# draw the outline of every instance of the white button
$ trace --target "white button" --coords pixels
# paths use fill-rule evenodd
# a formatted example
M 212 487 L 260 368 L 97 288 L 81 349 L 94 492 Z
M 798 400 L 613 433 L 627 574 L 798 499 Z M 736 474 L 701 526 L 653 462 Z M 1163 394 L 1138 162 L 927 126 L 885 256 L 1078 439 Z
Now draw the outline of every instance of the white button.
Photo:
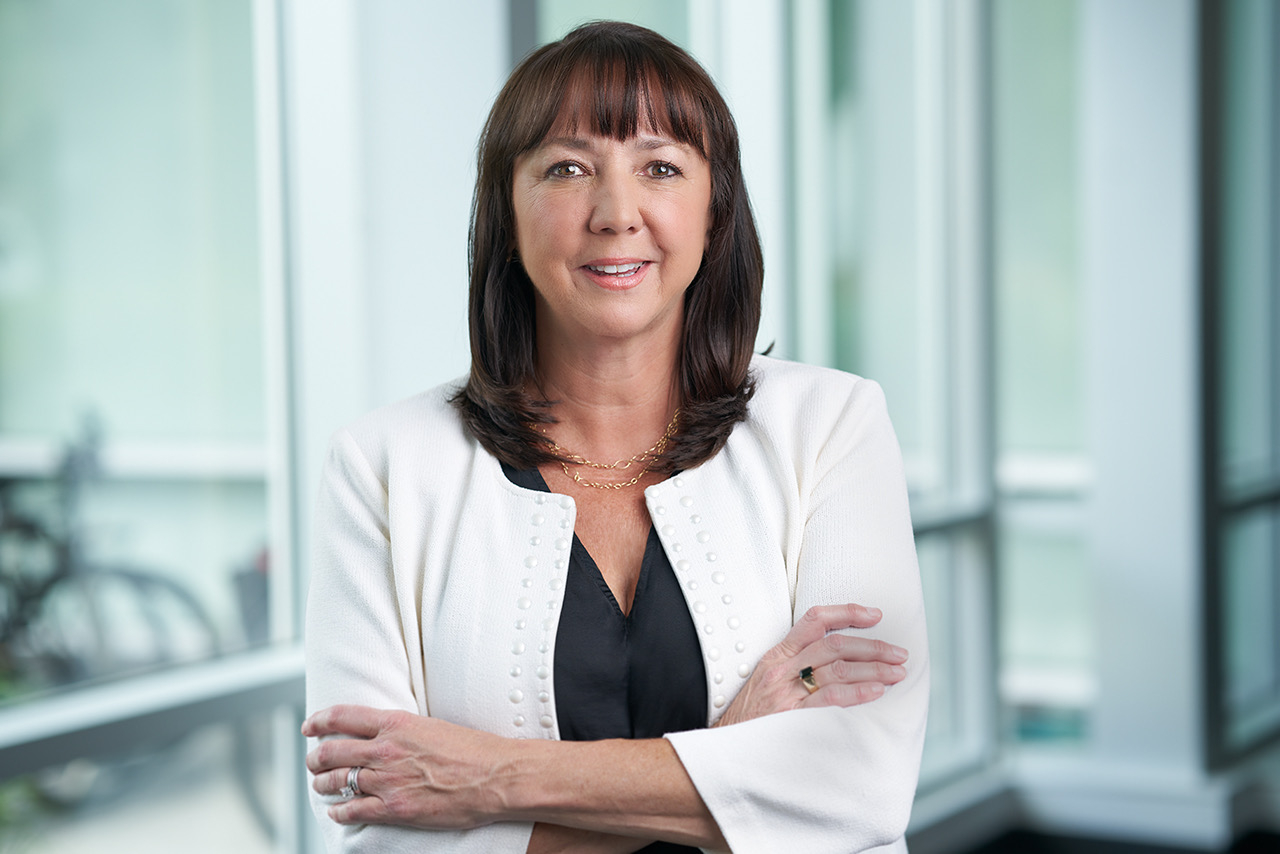
M 700 614 L 706 612 L 707 608 L 704 602 L 699 601 L 694 603 L 693 608 L 694 612 Z
M 672 551 L 679 553 L 682 549 L 682 545 L 679 543 L 675 543 L 671 545 Z
M 563 538 L 558 538 L 555 542 L 555 548 L 558 550 L 564 550 L 568 548 L 570 544 L 568 539 L 561 537 Z
M 746 664 L 740 664 L 737 671 L 739 676 L 745 678 L 749 676 L 751 671 L 749 666 Z
M 521 585 L 526 588 L 532 587 L 533 583 L 533 578 L 525 578 L 521 580 Z
M 510 675 L 513 677 L 519 677 L 522 673 L 521 667 L 517 665 L 518 666 L 513 666 L 510 670 Z
M 563 585 L 563 581 L 559 578 L 552 578 L 549 583 L 550 588 L 553 590 L 559 590 Z
M 535 513 L 531 518 L 531 523 L 536 526 L 542 525 L 545 521 L 545 517 L 540 513 Z
M 683 486 L 684 483 L 682 478 L 677 476 L 673 481 L 673 485 L 678 488 Z
M 541 539 L 538 535 L 530 538 L 530 545 L 535 547 L 540 545 Z
M 522 597 L 517 600 L 517 606 L 522 610 L 526 610 L 531 607 L 531 600 L 527 597 Z
M 689 568 L 689 560 L 681 559 L 676 562 L 676 569 L 682 571 L 687 571 Z
M 558 570 L 564 570 L 566 566 L 566 561 L 563 559 L 556 559 L 554 562 L 554 567 Z
M 714 633 L 714 626 L 710 624 L 705 624 L 703 628 L 705 633 L 709 635 Z
M 716 647 L 712 647 L 707 650 L 707 657 L 712 661 L 718 661 L 721 655 L 720 650 Z
M 550 697 L 549 693 L 545 691 L 538 692 L 538 700 L 543 703 L 549 702 Z
M 548 618 L 543 621 L 542 626 L 544 630 L 549 632 L 554 628 L 555 624 L 554 620 L 552 618 Z
M 535 672 L 539 679 L 544 679 L 548 678 L 549 674 L 549 668 L 544 665 L 540 665 Z
M 548 652 L 550 648 L 548 643 L 544 640 L 539 646 L 539 651 L 544 654 Z
M 732 604 L 733 598 L 730 594 L 725 594 L 722 598 L 722 602 L 726 605 Z
M 744 652 L 746 647 L 745 642 L 740 641 L 735 644 L 735 650 L 740 653 Z
M 701 517 L 697 514 L 690 515 L 690 523 L 694 525 L 698 525 L 701 521 Z
M 553 719 L 548 715 L 543 715 L 540 719 L 540 724 L 545 728 L 551 728 L 553 725 Z
M 709 552 L 705 555 L 708 562 L 714 562 L 717 560 L 717 556 L 715 552 Z
M 692 506 L 694 503 L 693 497 L 687 495 L 680 498 L 680 503 L 682 506 L 687 508 Z
M 572 520 L 567 518 L 561 520 L 559 524 L 562 529 L 568 529 L 572 527 Z
M 717 584 L 722 584 L 725 580 L 725 576 L 724 572 L 720 571 L 715 571 L 711 577 L 713 582 Z
M 735 617 L 731 617 L 726 621 L 730 629 L 737 630 L 740 626 L 740 622 L 739 618 Z
M 659 505 L 654 507 L 654 511 L 655 515 L 664 515 L 666 511 L 664 506 Z
M 546 494 L 537 494 L 535 497 L 535 503 L 540 505 L 544 503 L 546 498 Z
M 723 683 L 724 677 L 722 673 L 716 673 L 713 678 L 714 683 L 719 684 Z
M 521 727 L 525 724 L 525 719 L 522 715 L 517 715 L 513 720 L 514 725 L 517 727 Z
M 669 537 L 675 533 L 675 528 L 671 525 L 664 525 L 661 530 L 662 535 Z
M 697 589 L 698 585 L 697 580 L 691 580 L 687 582 L 687 588 L 692 591 Z
M 515 627 L 517 630 L 521 630 L 526 629 L 527 621 L 523 619 L 520 619 L 515 622 Z
M 528 568 L 533 568 L 537 566 L 538 561 L 535 556 L 527 556 L 524 561 L 524 565 Z
M 517 689 L 513 690 L 509 693 L 509 700 L 513 703 L 520 703 L 523 699 L 523 692 Z
M 697 533 L 696 538 L 699 543 L 705 543 L 709 541 L 710 537 L 710 533 L 706 531 L 701 531 Z
M 724 707 L 726 701 L 724 695 L 717 695 L 714 699 L 713 703 L 716 708 Z
M 517 655 L 525 653 L 525 645 L 520 642 L 515 642 L 512 647 L 512 652 Z
M 572 498 L 568 496 L 562 496 L 560 502 L 560 506 L 565 509 L 570 509 L 574 507 L 574 502 Z

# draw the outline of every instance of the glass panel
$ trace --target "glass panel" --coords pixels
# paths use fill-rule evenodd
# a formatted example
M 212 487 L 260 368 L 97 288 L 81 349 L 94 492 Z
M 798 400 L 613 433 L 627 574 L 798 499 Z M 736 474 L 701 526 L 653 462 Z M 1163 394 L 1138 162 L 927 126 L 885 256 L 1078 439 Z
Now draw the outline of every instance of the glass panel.
M 1247 744 L 1270 724 L 1275 724 L 1280 712 L 1280 636 L 1276 633 L 1280 620 L 1280 586 L 1277 582 L 1276 566 L 1280 566 L 1280 510 L 1263 509 L 1239 515 L 1226 527 L 1224 597 L 1228 615 L 1224 622 L 1226 657 L 1226 686 L 1228 718 L 1228 740 L 1239 745 Z
M 997 426 L 1001 452 L 1078 452 L 1084 448 L 1083 365 L 1081 314 L 1077 142 L 1077 4 L 1069 0 L 1026 3 L 1019 0 L 999 0 L 991 5 L 994 53 L 993 96 L 994 263 L 996 320 Z
M 206 656 L 266 640 L 267 540 L 263 296 L 259 273 L 251 3 L 219 0 L 154 0 L 29 2 L 0 0 L 0 312 L 0 698 Z
M 187 854 L 267 854 L 276 850 L 273 843 L 277 823 L 288 813 L 280 808 L 273 755 L 275 743 L 272 717 L 259 715 L 234 723 L 204 727 L 154 750 L 107 760 L 81 759 L 25 777 L 0 782 L 0 849 L 13 854 L 83 854 L 87 852 L 128 851 L 132 854 L 169 854 L 177 849 Z
M 946 489 L 945 400 L 944 368 L 946 356 L 944 279 L 931 268 L 937 256 L 942 199 L 928 195 L 937 189 L 923 172 L 930 160 L 929 141 L 944 111 L 922 108 L 920 88 L 941 83 L 920 78 L 915 4 L 858 2 L 831 4 L 832 74 L 830 194 L 833 241 L 835 366 L 875 379 L 884 387 L 902 449 L 912 498 Z
M 1228 488 L 1280 474 L 1280 406 L 1277 326 L 1280 322 L 1280 272 L 1276 268 L 1276 246 L 1280 241 L 1280 137 L 1277 133 L 1275 84 L 1277 13 L 1275 4 L 1261 0 L 1224 4 L 1229 49 L 1223 52 L 1226 64 L 1225 122 L 1222 146 L 1223 204 L 1220 231 L 1222 254 L 1221 354 L 1223 473 Z
M 1096 690 L 1093 626 L 1087 616 L 1093 612 L 1091 591 L 1087 583 L 1088 550 L 1081 535 L 1038 519 L 1033 512 L 1003 515 L 997 543 L 1001 582 L 999 589 L 1001 693 L 1016 738 L 1025 741 L 1074 741 L 1087 736 L 1088 715 Z

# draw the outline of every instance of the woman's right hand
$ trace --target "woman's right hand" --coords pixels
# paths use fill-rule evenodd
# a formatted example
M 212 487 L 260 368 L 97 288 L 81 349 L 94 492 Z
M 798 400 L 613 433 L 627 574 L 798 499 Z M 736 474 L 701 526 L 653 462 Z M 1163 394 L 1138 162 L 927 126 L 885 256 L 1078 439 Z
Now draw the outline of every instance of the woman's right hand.
M 742 689 L 715 726 L 730 725 L 790 709 L 830 706 L 847 707 L 869 702 L 882 696 L 887 687 L 905 678 L 906 650 L 879 640 L 831 633 L 846 628 L 870 629 L 880 621 L 882 614 L 878 609 L 851 604 L 810 607 L 780 643 L 765 654 Z M 812 694 L 801 680 L 801 670 L 811 666 L 813 679 L 819 687 Z

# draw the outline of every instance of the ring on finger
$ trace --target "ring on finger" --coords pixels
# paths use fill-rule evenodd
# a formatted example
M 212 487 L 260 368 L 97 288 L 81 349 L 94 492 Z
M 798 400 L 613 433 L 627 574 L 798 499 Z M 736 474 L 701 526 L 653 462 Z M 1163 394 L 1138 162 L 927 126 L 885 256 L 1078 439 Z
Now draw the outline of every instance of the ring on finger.
M 349 800 L 354 798 L 363 794 L 359 786 L 358 777 L 362 766 L 353 766 L 348 770 L 346 785 L 341 789 L 340 794 L 344 799 Z
M 799 671 L 799 679 L 810 695 L 819 690 L 819 686 L 815 679 L 812 667 L 806 667 Z

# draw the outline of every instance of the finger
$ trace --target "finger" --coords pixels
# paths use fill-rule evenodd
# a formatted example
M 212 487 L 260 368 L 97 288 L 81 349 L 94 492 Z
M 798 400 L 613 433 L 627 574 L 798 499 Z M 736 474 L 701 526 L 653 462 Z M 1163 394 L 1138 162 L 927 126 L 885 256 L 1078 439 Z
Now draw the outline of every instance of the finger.
M 336 769 L 341 769 L 355 766 L 368 767 L 373 764 L 378 764 L 375 746 L 372 741 L 365 739 L 336 738 L 324 741 L 307 754 L 305 762 L 308 770 L 317 775 Z
M 908 657 L 908 653 L 905 649 L 878 639 L 855 637 L 837 634 L 831 634 L 823 637 L 808 646 L 793 658 L 798 668 L 808 666 L 817 669 L 839 660 L 855 662 L 883 662 L 887 664 L 896 665 L 904 663 Z
M 317 775 L 313 778 L 312 787 L 319 795 L 336 796 L 341 795 L 349 780 L 350 767 L 327 771 Z M 374 770 L 363 766 L 358 766 L 359 770 L 357 780 L 360 796 L 368 796 L 373 794 L 376 786 L 376 776 Z
M 824 686 L 801 702 L 802 707 L 813 708 L 828 706 L 837 706 L 846 708 L 867 703 L 879 698 L 885 693 L 886 686 L 877 682 L 861 682 L 854 684 L 846 684 L 840 683 Z
M 327 735 L 346 735 L 364 738 L 371 738 L 379 734 L 382 728 L 384 713 L 380 710 L 358 705 L 335 705 L 314 713 L 303 723 L 302 734 L 307 737 L 319 737 Z
M 800 617 L 778 647 L 789 655 L 794 655 L 819 640 L 832 631 L 845 628 L 868 628 L 878 623 L 882 616 L 879 609 L 866 607 L 855 603 L 836 605 L 820 605 L 811 607 Z
M 907 674 L 906 669 L 900 665 L 887 664 L 883 662 L 854 662 L 843 660 L 837 660 L 826 666 L 814 670 L 814 676 L 819 685 L 826 685 L 866 683 L 879 683 L 887 686 L 900 682 Z

